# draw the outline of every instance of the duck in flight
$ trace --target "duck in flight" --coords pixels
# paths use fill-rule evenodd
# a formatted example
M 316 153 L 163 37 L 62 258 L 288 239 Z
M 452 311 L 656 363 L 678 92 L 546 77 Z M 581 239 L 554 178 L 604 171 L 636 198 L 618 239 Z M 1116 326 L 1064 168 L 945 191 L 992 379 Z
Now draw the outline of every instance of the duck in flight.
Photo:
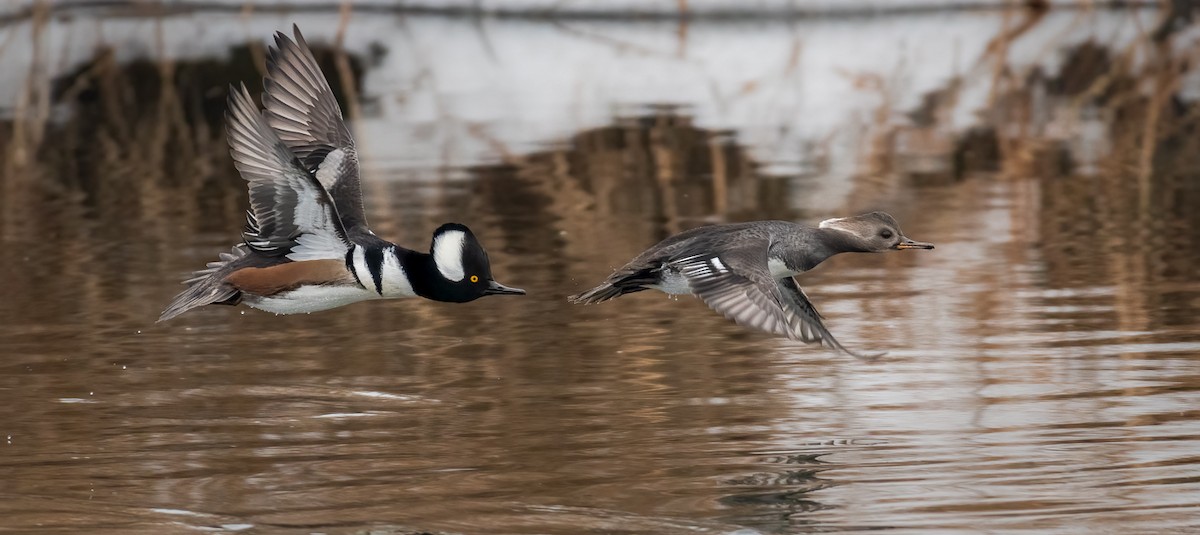
M 903 235 L 896 220 L 882 211 L 857 216 L 824 220 L 817 228 L 784 221 L 762 221 L 699 227 L 674 235 L 651 247 L 612 274 L 599 286 L 569 298 L 573 303 L 588 304 L 603 302 L 626 294 L 652 289 L 674 295 L 694 294 L 719 313 L 741 325 L 808 343 L 816 343 L 866 360 L 879 355 L 862 355 L 849 350 L 836 340 L 823 323 L 822 317 L 792 277 L 809 270 L 829 257 L 844 252 L 879 252 L 910 249 L 934 249 L 934 244 L 913 241 Z
M 161 315 L 160 322 L 208 304 L 236 305 L 240 303 L 276 314 L 307 313 L 371 299 L 417 297 L 446 302 L 468 302 L 487 295 L 525 294 L 524 290 L 508 287 L 493 280 L 487 253 L 467 226 L 450 222 L 434 231 L 430 253 L 409 250 L 377 237 L 367 226 L 362 200 L 356 149 L 337 101 L 298 28 L 294 27 L 295 41 L 280 32 L 275 35 L 275 46 L 269 49 L 263 97 L 264 112 L 260 112 L 244 86 L 230 89 L 226 119 L 228 139 L 235 166 L 249 186 L 250 207 L 242 242 L 184 282 L 189 287 L 174 298 Z

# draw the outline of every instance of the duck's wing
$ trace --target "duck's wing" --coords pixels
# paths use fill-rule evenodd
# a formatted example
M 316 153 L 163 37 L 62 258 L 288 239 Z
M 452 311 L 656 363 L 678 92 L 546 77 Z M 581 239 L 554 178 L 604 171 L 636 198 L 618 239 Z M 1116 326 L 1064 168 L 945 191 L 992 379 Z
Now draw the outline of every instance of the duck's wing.
M 329 192 L 337 208 L 346 230 L 367 232 L 359 174 L 359 162 L 354 141 L 343 119 L 342 111 L 316 60 L 298 28 L 294 25 L 295 42 L 280 31 L 275 34 L 275 46 L 269 49 L 263 99 L 266 120 L 282 141 Z
M 677 271 L 685 277 L 692 292 L 711 308 L 740 325 L 795 339 L 781 304 L 784 298 L 778 286 L 771 277 L 767 263 L 768 237 L 762 236 L 740 239 L 734 247 L 727 246 L 719 253 L 683 254 L 666 262 L 666 268 Z
M 244 237 L 246 245 L 258 253 L 269 256 L 284 256 L 293 261 L 320 259 L 344 259 L 350 245 L 336 207 L 328 192 L 312 173 L 308 171 L 266 123 L 243 84 L 240 88 L 230 88 L 226 118 L 228 139 L 235 166 L 248 183 L 251 208 Z
M 764 236 L 750 237 L 742 235 L 732 248 L 727 241 L 720 254 L 693 254 L 668 261 L 670 267 L 679 271 L 686 279 L 692 291 L 710 307 L 738 324 L 807 343 L 815 343 L 865 359 L 874 357 L 856 354 L 840 344 L 823 324 L 821 316 L 792 278 L 777 280 L 772 277 L 768 264 L 769 237 Z
M 783 298 L 781 303 L 789 326 L 789 331 L 794 334 L 791 338 L 808 343 L 819 343 L 825 347 L 846 353 L 863 360 L 872 360 L 884 354 L 862 354 L 849 350 L 836 340 L 823 323 L 823 318 L 792 277 L 788 277 L 777 281 L 777 285 Z

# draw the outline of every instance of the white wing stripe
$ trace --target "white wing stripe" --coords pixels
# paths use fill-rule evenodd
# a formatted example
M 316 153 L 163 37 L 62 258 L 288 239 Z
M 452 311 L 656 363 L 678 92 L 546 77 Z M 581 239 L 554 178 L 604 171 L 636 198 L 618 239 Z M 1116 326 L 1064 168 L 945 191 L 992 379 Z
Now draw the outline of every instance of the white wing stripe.
M 338 178 L 342 168 L 345 152 L 339 148 L 328 153 L 325 158 L 318 167 L 315 175 L 319 182 L 327 188 L 331 188 Z

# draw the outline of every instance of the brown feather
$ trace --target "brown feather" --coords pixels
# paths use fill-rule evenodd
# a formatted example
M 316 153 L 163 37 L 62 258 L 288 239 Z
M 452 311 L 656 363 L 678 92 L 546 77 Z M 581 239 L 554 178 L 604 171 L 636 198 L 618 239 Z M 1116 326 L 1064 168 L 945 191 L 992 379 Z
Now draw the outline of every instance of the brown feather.
M 259 296 L 266 297 L 307 285 L 345 284 L 354 282 L 352 275 L 346 268 L 345 263 L 338 260 L 324 259 L 294 262 L 290 262 L 264 268 L 248 267 L 233 272 L 226 279 L 227 283 L 244 292 Z

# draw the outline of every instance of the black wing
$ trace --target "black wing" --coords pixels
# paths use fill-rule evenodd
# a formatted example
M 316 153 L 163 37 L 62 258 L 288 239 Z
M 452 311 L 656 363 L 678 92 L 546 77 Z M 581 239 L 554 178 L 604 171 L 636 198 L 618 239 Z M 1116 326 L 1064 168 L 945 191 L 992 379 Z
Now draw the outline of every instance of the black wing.
M 331 194 L 345 229 L 366 231 L 366 221 L 362 200 L 358 157 L 353 139 L 343 119 L 342 112 L 327 81 L 298 28 L 294 26 L 295 42 L 281 32 L 275 34 L 276 46 L 270 48 L 267 60 L 267 76 L 264 80 L 263 102 L 267 122 L 283 142 Z
M 348 250 L 349 243 L 335 206 L 326 189 L 302 165 L 266 123 L 243 84 L 239 89 L 230 88 L 227 128 L 231 154 L 237 169 L 248 184 L 251 209 L 248 214 L 247 230 L 244 235 L 246 245 L 259 253 L 270 256 L 286 256 L 293 261 L 325 258 L 342 259 Z

